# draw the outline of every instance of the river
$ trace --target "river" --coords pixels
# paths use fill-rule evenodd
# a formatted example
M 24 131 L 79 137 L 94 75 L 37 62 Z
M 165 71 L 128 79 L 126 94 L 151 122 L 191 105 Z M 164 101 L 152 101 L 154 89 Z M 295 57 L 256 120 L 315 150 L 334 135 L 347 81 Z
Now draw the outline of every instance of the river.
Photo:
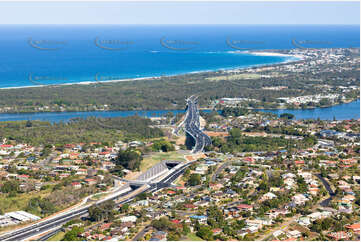
M 0 121 L 36 120 L 55 122 L 66 122 L 73 118 L 85 118 L 93 116 L 103 118 L 120 117 L 124 117 L 136 115 L 147 117 L 158 117 L 163 116 L 169 112 L 176 114 L 186 112 L 183 110 L 149 110 L 147 111 L 100 111 L 78 112 L 49 112 L 27 113 L 22 113 L 0 114 Z M 294 114 L 296 119 L 315 119 L 319 118 L 322 120 L 332 120 L 334 117 L 338 120 L 353 119 L 360 119 L 360 99 L 346 104 L 342 104 L 326 108 L 305 109 L 291 110 L 286 109 L 274 110 L 260 110 L 258 111 L 271 112 L 276 114 L 289 113 Z M 204 112 L 211 112 L 211 110 L 201 110 Z

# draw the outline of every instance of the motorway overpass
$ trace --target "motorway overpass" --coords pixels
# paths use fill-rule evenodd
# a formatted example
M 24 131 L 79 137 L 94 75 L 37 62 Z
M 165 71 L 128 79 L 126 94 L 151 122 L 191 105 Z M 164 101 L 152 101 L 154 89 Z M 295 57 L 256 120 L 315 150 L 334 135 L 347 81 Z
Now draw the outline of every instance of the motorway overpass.
M 25 240 L 36 237 L 41 235 L 40 239 L 36 240 L 48 239 L 48 233 L 55 233 L 54 230 L 60 230 L 60 227 L 65 223 L 70 220 L 80 216 L 84 216 L 88 213 L 88 209 L 94 204 L 90 204 L 83 207 L 74 209 L 70 211 L 64 212 L 59 214 L 35 223 L 13 231 L 5 233 L 0 236 L 0 241 L 16 241 Z M 143 185 L 130 191 L 129 190 L 129 184 L 119 189 L 110 196 L 96 203 L 96 204 L 100 204 L 106 201 L 111 200 L 115 200 L 117 204 L 122 204 L 127 203 L 131 201 L 138 195 L 144 192 L 155 192 L 164 188 L 171 186 L 171 183 L 181 175 L 184 171 L 192 162 L 180 164 L 169 170 L 169 174 L 166 174 L 160 178 L 155 182 Z

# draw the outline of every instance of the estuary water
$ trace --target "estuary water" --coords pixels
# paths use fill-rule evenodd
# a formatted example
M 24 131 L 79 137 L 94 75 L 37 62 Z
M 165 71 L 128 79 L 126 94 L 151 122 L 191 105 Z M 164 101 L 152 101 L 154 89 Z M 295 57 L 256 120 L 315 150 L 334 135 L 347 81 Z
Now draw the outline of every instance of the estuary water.
M 29 113 L 7 114 L 0 114 L 0 121 L 34 120 L 48 121 L 53 123 L 66 122 L 74 118 L 78 118 L 97 117 L 101 118 L 122 117 L 137 115 L 145 117 L 160 117 L 165 115 L 169 112 L 176 114 L 186 112 L 183 110 L 149 110 L 147 111 L 102 111 L 80 112 L 57 112 Z M 356 119 L 360 119 L 360 100 L 357 100 L 350 103 L 337 105 L 332 107 L 298 110 L 289 110 L 285 109 L 279 110 L 260 110 L 258 111 L 271 112 L 276 114 L 289 113 L 294 114 L 296 119 L 315 119 L 319 118 L 322 120 L 331 120 L 335 117 L 337 120 Z M 211 110 L 201 110 L 204 112 L 211 112 Z

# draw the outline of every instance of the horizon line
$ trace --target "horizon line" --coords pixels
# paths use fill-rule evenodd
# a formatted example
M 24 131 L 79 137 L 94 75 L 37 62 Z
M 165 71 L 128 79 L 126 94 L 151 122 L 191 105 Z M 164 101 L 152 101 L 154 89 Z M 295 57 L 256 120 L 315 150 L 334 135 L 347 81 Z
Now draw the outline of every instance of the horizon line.
M 308 26 L 313 26 L 317 25 L 328 26 L 336 26 L 334 25 L 341 26 L 360 26 L 360 24 L 325 24 L 321 23 L 313 24 L 304 24 L 300 23 L 290 24 L 280 24 L 276 23 L 272 24 L 265 23 L 259 24 L 243 24 L 235 23 L 237 24 L 230 23 L 214 24 L 200 23 L 188 24 L 190 23 L 184 24 L 183 23 L 167 24 L 157 23 L 153 24 L 149 24 L 125 23 L 127 24 L 119 23 L 99 23 L 101 24 L 95 23 L 73 23 L 75 24 L 69 23 L 53 23 L 49 24 L 37 23 L 8 23 L 4 24 L 0 24 L 0 26 L 9 25 L 49 25 L 47 26 L 56 25 L 134 25 L 153 26 L 157 26 L 162 25 L 166 26 L 183 25 L 185 26 L 190 25 L 210 25 L 208 26 L 217 25 L 241 25 L 245 26 L 248 25 L 252 26 L 257 25 L 264 25 L 289 26 L 299 25 Z

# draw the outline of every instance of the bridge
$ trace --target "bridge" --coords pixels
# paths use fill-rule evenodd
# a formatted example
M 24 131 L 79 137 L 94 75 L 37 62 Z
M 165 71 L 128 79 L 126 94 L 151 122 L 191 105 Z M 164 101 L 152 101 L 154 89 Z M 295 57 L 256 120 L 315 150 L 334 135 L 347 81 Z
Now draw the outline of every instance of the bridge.
M 175 134 L 178 134 L 177 133 L 180 128 L 180 126 L 184 127 L 185 132 L 192 138 L 195 144 L 192 149 L 192 153 L 196 153 L 201 152 L 203 151 L 204 147 L 211 144 L 211 140 L 210 137 L 203 132 L 200 127 L 200 119 L 199 110 L 197 104 L 197 97 L 193 96 L 192 96 L 187 99 L 186 98 L 187 105 L 186 112 L 186 116 L 184 120 L 179 127 L 175 130 Z
M 138 195 L 144 192 L 155 192 L 164 188 L 172 186 L 172 182 L 180 176 L 188 166 L 194 162 L 183 163 L 178 161 L 164 161 L 162 165 L 158 165 L 165 169 L 164 164 L 165 162 L 168 172 L 163 173 L 159 176 L 155 175 L 154 171 L 148 171 L 150 175 L 140 176 L 141 179 L 149 179 L 148 184 L 143 184 L 133 188 L 131 183 L 127 183 L 109 196 L 95 203 L 97 205 L 110 200 L 115 200 L 116 204 L 122 204 L 130 202 Z M 90 204 L 78 207 L 65 212 L 59 213 L 24 227 L 7 232 L 0 235 L 0 241 L 12 241 L 27 240 L 39 236 L 36 240 L 45 240 L 49 238 L 49 234 L 57 232 L 55 231 L 60 231 L 62 225 L 68 221 L 77 217 L 86 216 L 89 208 L 95 204 Z M 154 174 L 154 178 L 152 178 L 150 174 Z M 140 180 L 146 183 L 146 180 Z M 153 168 L 153 169 L 158 170 L 158 168 Z M 117 177 L 118 180 L 122 178 Z M 137 183 L 137 180 L 133 181 Z M 157 163 L 156 167 L 158 167 Z
M 131 186 L 135 187 L 145 185 L 143 184 L 148 184 L 157 183 L 157 179 L 168 174 L 173 170 L 183 164 L 179 161 L 165 160 L 158 163 L 150 168 L 145 172 L 138 176 L 136 179 L 132 180 L 120 179 L 122 181 L 127 183 Z M 116 179 L 118 178 L 114 177 L 112 177 Z

